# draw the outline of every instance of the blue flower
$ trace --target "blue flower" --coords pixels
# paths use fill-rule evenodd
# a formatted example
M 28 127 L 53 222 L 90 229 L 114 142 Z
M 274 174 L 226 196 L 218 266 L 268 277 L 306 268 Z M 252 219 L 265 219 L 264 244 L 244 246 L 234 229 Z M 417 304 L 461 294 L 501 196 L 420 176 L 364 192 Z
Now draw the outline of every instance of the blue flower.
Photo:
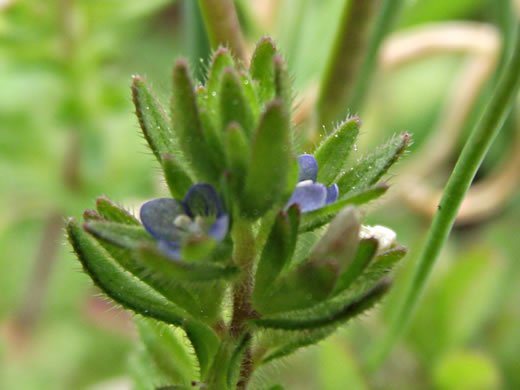
M 187 192 L 182 201 L 170 198 L 159 198 L 147 202 L 140 208 L 140 217 L 144 227 L 150 235 L 158 241 L 159 249 L 171 258 L 180 259 L 182 243 L 193 236 L 210 237 L 217 241 L 222 241 L 226 236 L 229 225 L 229 216 L 225 212 L 215 189 L 209 184 L 194 184 Z
M 339 194 L 339 190 L 337 184 L 333 184 L 328 187 L 321 183 L 316 182 L 318 170 L 318 165 L 315 158 L 311 155 L 307 154 L 303 154 L 298 157 L 299 171 L 299 176 L 297 185 L 286 207 L 296 204 L 300 206 L 301 213 L 309 212 L 321 208 L 336 201 Z

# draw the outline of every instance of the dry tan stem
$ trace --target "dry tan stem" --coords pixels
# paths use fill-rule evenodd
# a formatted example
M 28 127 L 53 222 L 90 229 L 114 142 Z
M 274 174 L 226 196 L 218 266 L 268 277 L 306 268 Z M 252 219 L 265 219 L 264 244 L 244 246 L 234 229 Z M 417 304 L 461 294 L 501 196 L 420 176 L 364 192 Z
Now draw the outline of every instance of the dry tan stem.
M 509 197 L 512 192 L 517 188 L 520 177 L 520 120 L 518 120 L 516 126 L 516 138 L 507 158 L 493 173 L 483 180 L 473 185 L 468 192 L 459 212 L 457 219 L 457 224 L 470 224 L 491 216 L 500 208 Z M 408 192 L 406 195 L 406 200 L 413 209 L 429 217 L 433 217 L 440 199 L 442 191 L 430 189 L 426 184 L 422 183 L 414 189 L 412 185 L 408 186 Z
M 498 58 L 499 38 L 495 29 L 487 25 L 475 23 L 444 23 L 424 26 L 401 34 L 395 35 L 386 42 L 382 52 L 382 66 L 385 71 L 389 71 L 412 61 L 431 55 L 446 53 L 470 53 L 467 63 L 446 102 L 444 110 L 430 138 L 421 149 L 415 153 L 415 158 L 409 159 L 394 186 L 393 198 L 397 196 L 404 198 L 414 210 L 430 217 L 435 213 L 441 194 L 441 190 L 433 190 L 426 182 L 425 178 L 443 164 L 453 151 L 460 132 L 481 89 L 494 70 Z M 517 138 L 513 151 L 506 162 L 487 178 L 471 188 L 459 212 L 457 223 L 470 223 L 489 216 L 504 202 L 512 191 L 516 188 L 520 166 L 520 155 L 514 151 L 520 149 L 520 133 Z

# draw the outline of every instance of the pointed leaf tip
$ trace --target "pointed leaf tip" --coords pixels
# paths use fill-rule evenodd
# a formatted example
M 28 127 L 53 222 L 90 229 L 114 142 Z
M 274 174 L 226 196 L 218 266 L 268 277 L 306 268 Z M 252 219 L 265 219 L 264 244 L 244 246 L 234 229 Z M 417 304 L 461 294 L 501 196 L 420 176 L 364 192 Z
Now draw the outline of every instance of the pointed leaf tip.
M 345 169 L 351 151 L 354 146 L 359 134 L 360 126 L 359 118 L 355 117 L 351 117 L 340 124 L 318 147 L 314 154 L 319 167 L 318 176 L 318 182 L 322 182 L 326 185 L 330 185 L 335 182 L 336 177 Z M 342 195 L 340 191 L 340 196 Z
M 190 75 L 186 60 L 182 58 L 177 60 L 173 70 L 173 91 L 171 103 L 171 114 L 173 123 L 173 127 L 176 133 L 185 158 L 189 161 L 198 179 L 209 183 L 216 184 L 220 175 L 220 171 L 219 166 L 215 164 L 212 158 L 213 153 L 207 139 L 201 120 L 195 89 Z
M 175 155 L 181 155 L 166 113 L 147 85 L 145 80 L 142 76 L 134 75 L 131 89 L 137 117 L 144 136 L 150 148 L 159 162 L 161 161 L 161 156 L 165 153 L 169 153 Z

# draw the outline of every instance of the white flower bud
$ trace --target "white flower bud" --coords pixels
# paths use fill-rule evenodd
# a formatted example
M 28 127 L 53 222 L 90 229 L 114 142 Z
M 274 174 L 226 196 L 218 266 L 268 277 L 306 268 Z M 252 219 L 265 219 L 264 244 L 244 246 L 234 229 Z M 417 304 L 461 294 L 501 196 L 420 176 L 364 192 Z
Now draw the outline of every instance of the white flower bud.
M 373 238 L 377 239 L 379 243 L 379 251 L 383 251 L 388 249 L 395 243 L 396 237 L 396 233 L 392 230 L 384 226 L 378 225 L 373 226 L 361 225 L 361 227 L 359 235 L 360 239 Z

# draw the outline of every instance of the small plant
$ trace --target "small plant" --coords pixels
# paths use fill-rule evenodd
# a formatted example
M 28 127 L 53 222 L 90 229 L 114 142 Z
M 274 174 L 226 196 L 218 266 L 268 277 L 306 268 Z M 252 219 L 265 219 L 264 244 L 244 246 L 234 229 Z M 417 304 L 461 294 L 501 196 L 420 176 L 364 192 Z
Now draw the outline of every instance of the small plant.
M 356 161 L 349 156 L 359 134 L 360 120 L 356 117 L 347 118 L 308 155 L 300 152 L 291 120 L 292 93 L 285 63 L 270 39 L 264 38 L 258 43 L 248 70 L 224 48 L 216 50 L 212 58 L 205 85 L 193 86 L 186 60 L 178 59 L 173 70 L 173 94 L 171 102 L 171 122 L 140 76 L 134 76 L 132 91 L 139 123 L 150 148 L 161 166 L 172 197 L 149 200 L 140 209 L 140 220 L 105 197 L 98 198 L 96 211 L 86 210 L 83 225 L 70 218 L 67 227 L 68 237 L 85 271 L 102 291 L 118 304 L 137 314 L 136 319 L 146 349 L 134 364 L 138 389 L 246 389 L 252 374 L 259 367 L 322 340 L 348 321 L 370 308 L 383 297 L 390 285 L 387 275 L 407 251 L 395 242 L 395 234 L 387 228 L 361 226 L 362 212 L 357 208 L 384 194 L 388 187 L 380 179 L 406 150 L 410 140 L 407 134 L 397 135 L 371 153 Z M 186 337 L 180 337 L 179 328 Z

